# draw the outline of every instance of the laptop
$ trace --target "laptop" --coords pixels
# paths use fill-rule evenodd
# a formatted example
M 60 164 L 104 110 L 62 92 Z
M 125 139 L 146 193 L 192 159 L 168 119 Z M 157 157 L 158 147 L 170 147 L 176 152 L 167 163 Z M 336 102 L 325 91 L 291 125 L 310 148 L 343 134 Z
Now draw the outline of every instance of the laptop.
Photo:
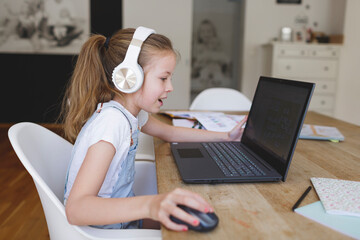
M 171 143 L 171 150 L 182 179 L 186 183 L 209 183 L 254 182 L 264 182 L 285 181 L 303 123 L 315 85 L 314 83 L 305 82 L 281 79 L 261 76 L 258 83 L 241 141 L 235 142 L 175 142 Z

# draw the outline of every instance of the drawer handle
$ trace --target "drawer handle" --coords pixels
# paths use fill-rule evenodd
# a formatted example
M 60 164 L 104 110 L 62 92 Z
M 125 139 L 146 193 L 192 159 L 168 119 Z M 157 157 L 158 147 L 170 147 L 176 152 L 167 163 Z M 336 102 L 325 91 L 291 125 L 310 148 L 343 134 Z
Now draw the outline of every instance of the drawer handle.
M 315 50 L 314 52 L 313 50 L 313 56 L 316 56 L 317 55 Z
M 325 66 L 324 69 L 324 71 L 329 71 L 329 67 L 327 66 Z
M 325 99 L 324 101 L 323 99 L 321 102 L 321 105 L 325 105 L 326 103 Z
M 289 65 L 287 65 L 286 68 L 286 70 L 291 70 L 291 66 Z
M 323 89 L 327 89 L 327 85 L 323 85 L 322 87 Z

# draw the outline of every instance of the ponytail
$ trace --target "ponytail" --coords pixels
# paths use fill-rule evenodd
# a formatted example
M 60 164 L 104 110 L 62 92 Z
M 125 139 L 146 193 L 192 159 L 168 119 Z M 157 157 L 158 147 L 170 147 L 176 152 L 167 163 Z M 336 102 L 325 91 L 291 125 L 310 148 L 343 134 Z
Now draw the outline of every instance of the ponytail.
M 83 46 L 79 54 L 76 65 L 62 104 L 62 118 L 65 136 L 70 142 L 74 143 L 77 136 L 82 127 L 96 109 L 97 103 L 111 100 L 116 93 L 108 80 L 108 78 L 103 66 L 102 61 L 103 55 L 106 50 L 103 46 L 105 41 L 105 37 L 100 35 L 93 35 Z

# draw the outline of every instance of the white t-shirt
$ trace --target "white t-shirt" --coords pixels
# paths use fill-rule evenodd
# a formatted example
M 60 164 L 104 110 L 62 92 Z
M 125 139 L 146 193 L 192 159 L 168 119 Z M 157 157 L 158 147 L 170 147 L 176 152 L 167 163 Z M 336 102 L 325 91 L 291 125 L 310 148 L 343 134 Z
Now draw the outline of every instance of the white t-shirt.
M 112 107 L 104 108 L 93 121 L 86 124 L 81 131 L 76 141 L 73 151 L 73 158 L 69 169 L 66 188 L 64 197 L 66 202 L 75 179 L 88 150 L 91 146 L 102 140 L 111 143 L 116 150 L 116 152 L 110 165 L 102 186 L 98 194 L 99 197 L 109 198 L 111 196 L 113 188 L 119 176 L 118 175 L 121 169 L 122 162 L 125 160 L 129 151 L 131 138 L 129 122 L 131 123 L 133 132 L 145 125 L 148 119 L 148 113 L 144 111 L 141 111 L 136 118 L 121 105 L 115 101 L 111 101 L 112 104 L 116 104 L 122 111 Z M 124 115 L 125 114 L 129 120 L 128 121 Z

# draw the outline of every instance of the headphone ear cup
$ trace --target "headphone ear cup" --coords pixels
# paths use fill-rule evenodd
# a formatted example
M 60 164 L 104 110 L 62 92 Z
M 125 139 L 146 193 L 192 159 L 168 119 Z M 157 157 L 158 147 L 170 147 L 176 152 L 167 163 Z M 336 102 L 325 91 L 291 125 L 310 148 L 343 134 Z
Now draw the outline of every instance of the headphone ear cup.
M 112 79 L 114 84 L 117 89 L 123 92 L 128 93 L 132 93 L 137 91 L 141 87 L 144 80 L 144 75 L 143 70 L 140 65 L 136 64 L 128 64 L 128 62 L 123 62 L 115 68 L 112 75 Z
M 116 88 L 123 92 L 127 93 L 131 93 L 135 92 L 142 86 L 144 79 L 144 75 L 142 67 L 138 63 L 138 59 L 141 49 L 142 43 L 152 34 L 156 32 L 152 29 L 139 26 L 135 31 L 132 39 L 126 53 L 124 60 L 118 66 L 114 68 L 112 75 L 112 80 Z

